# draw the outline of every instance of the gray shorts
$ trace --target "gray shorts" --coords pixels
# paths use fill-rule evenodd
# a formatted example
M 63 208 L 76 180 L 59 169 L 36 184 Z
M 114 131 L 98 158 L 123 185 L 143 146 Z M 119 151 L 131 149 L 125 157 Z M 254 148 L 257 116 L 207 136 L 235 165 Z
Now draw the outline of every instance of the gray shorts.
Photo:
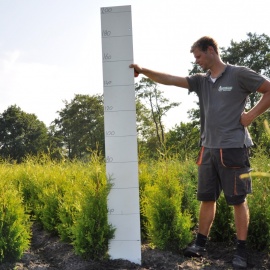
M 216 201 L 219 197 L 223 189 L 226 200 L 229 205 L 236 205 L 244 202 L 248 193 L 251 193 L 251 178 L 249 174 L 250 170 L 249 156 L 247 148 L 213 149 L 202 147 L 197 162 L 198 166 L 198 189 L 197 198 L 201 201 Z M 241 179 L 239 176 L 243 174 L 248 174 L 248 177 Z

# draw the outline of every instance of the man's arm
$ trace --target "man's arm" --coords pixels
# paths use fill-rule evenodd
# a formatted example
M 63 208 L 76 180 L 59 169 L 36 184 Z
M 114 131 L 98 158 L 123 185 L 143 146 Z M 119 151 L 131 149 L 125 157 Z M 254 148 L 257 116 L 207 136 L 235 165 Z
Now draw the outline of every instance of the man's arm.
M 270 106 L 270 81 L 266 80 L 258 89 L 257 91 L 260 93 L 264 94 L 263 95 L 257 104 L 247 112 L 243 112 L 243 113 L 241 116 L 241 124 L 246 127 L 247 126 L 251 124 L 253 120 L 266 111 Z
M 136 64 L 132 64 L 128 67 L 133 68 L 134 68 L 134 71 L 135 75 L 142 74 L 156 82 L 161 84 L 168 85 L 172 85 L 184 88 L 189 88 L 188 82 L 186 78 L 172 75 L 160 72 L 154 71 L 149 69 L 143 68 Z

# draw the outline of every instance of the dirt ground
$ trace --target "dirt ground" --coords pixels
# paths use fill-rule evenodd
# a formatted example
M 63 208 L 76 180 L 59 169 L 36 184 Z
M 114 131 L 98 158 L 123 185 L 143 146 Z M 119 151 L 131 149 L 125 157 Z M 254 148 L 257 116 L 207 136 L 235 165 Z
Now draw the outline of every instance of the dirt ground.
M 152 249 L 147 245 L 142 245 L 142 265 L 138 265 L 124 260 L 112 260 L 97 262 L 98 261 L 85 260 L 74 254 L 72 246 L 62 242 L 56 236 L 52 236 L 44 231 L 36 225 L 33 228 L 33 234 L 31 247 L 23 256 L 21 260 L 15 263 L 6 263 L 0 265 L 0 270 L 24 270 L 28 269 L 35 270 L 43 270 L 47 269 L 54 270 L 129 270 L 133 269 L 140 270 L 170 270 L 193 269 L 207 269 L 211 270 L 222 269 L 227 270 L 232 269 L 231 262 L 233 254 L 233 247 L 225 244 L 208 242 L 208 256 L 205 258 L 186 258 L 181 254 L 175 254 L 171 252 Z M 248 269 L 270 269 L 270 256 L 268 252 L 262 252 L 250 251 L 249 265 Z

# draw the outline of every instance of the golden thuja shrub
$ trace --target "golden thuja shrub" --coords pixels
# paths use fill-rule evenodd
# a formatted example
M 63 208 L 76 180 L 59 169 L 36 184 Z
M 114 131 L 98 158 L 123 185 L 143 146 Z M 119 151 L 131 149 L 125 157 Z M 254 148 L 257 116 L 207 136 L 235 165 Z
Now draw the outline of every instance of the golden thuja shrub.
M 0 232 L 0 262 L 13 261 L 21 258 L 24 251 L 29 248 L 30 243 L 31 233 L 30 226 L 31 228 L 30 218 L 23 203 L 23 199 L 22 195 L 16 188 L 16 187 L 12 181 L 12 177 L 16 174 L 16 170 L 13 170 L 15 166 L 5 163 L 1 163 L 0 166 Z

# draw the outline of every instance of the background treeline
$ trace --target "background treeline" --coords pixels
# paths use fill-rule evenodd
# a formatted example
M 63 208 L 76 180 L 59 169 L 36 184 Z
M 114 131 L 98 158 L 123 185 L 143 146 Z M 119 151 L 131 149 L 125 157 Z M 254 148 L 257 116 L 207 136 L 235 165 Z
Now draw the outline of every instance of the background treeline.
M 16 105 L 12 105 L 0 114 L 0 158 L 21 163 L 29 155 L 36 155 L 42 153 L 48 154 L 51 158 L 60 160 L 64 158 L 73 159 L 85 159 L 91 151 L 99 150 L 104 155 L 104 118 L 103 95 L 95 95 L 91 96 L 76 94 L 71 101 L 64 101 L 64 108 L 58 111 L 58 118 L 52 121 L 51 125 L 47 128 L 35 115 L 24 112 Z M 179 160 L 185 160 L 196 155 L 198 151 L 199 131 L 199 109 L 190 109 L 189 114 L 190 122 L 184 123 L 182 122 L 167 132 L 163 120 L 167 112 L 180 104 L 175 102 L 171 102 L 163 96 L 163 92 L 156 83 L 144 77 L 135 86 L 137 113 L 137 122 L 139 150 L 141 157 L 150 158 L 157 158 L 160 152 L 164 152 L 179 156 Z M 231 41 L 231 45 L 227 48 L 220 48 L 221 57 L 227 63 L 246 66 L 265 76 L 270 77 L 270 39 L 266 34 L 247 33 L 247 39 L 240 42 Z M 249 129 L 256 145 L 262 145 L 269 150 L 270 144 L 263 131 L 263 119 L 270 120 L 269 111 L 253 122 Z M 247 106 L 247 110 L 253 106 L 259 99 L 261 95 L 257 93 L 250 96 Z M 202 71 L 193 63 L 193 68 L 190 74 Z

